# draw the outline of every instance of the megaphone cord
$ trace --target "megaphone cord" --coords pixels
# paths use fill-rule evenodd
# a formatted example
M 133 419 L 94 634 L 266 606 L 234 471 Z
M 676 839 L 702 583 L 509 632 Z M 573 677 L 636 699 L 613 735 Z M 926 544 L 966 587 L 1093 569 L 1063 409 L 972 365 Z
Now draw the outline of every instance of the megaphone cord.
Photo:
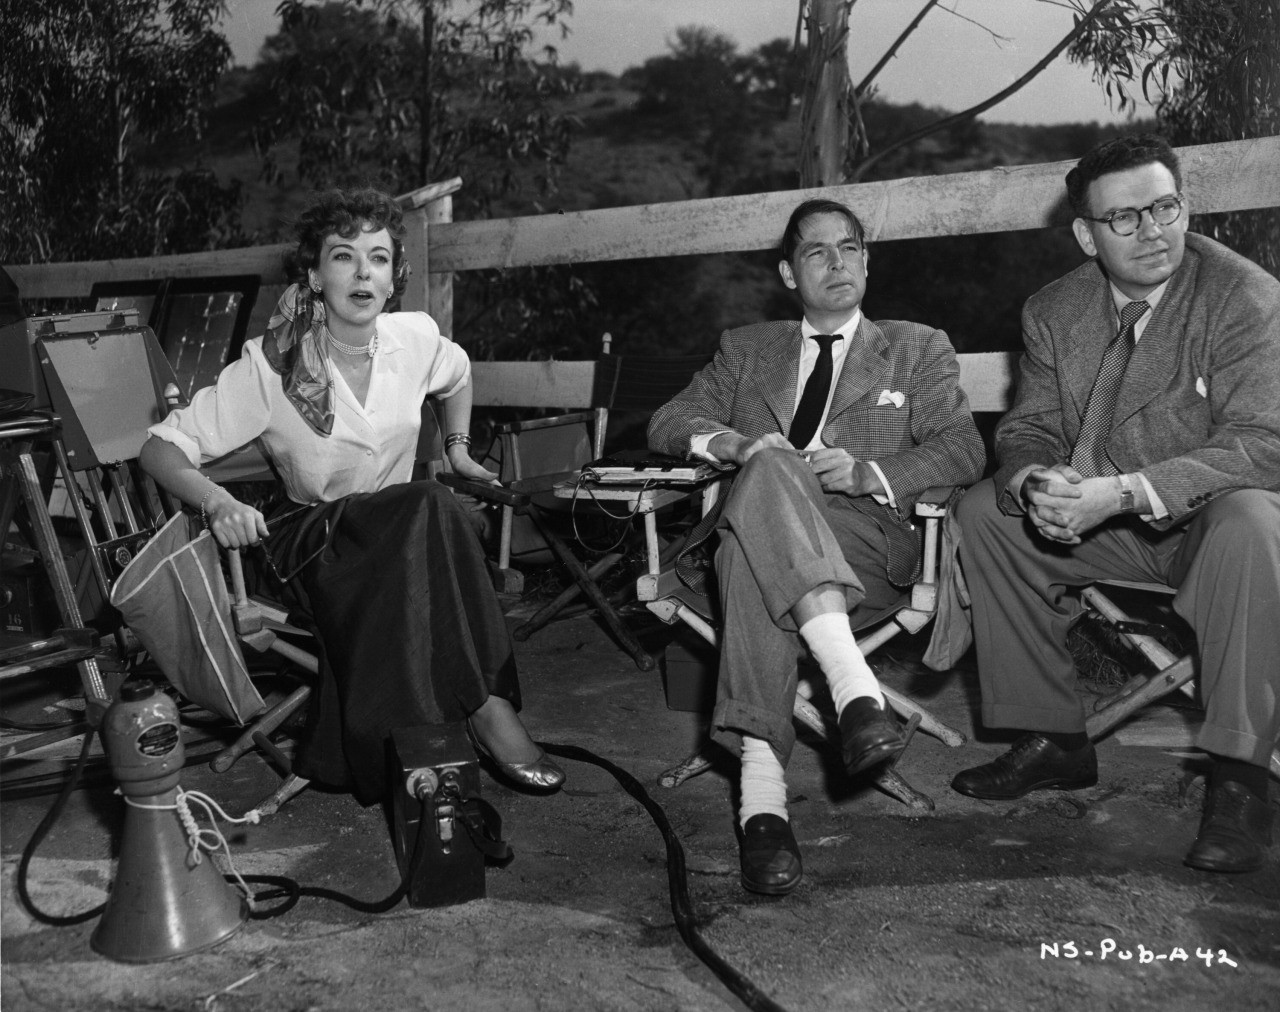
M 576 746 L 538 742 L 539 746 L 551 755 L 595 765 L 611 775 L 648 813 L 662 835 L 666 849 L 670 904 L 677 931 L 685 944 L 751 1012 L 787 1012 L 784 1008 L 765 994 L 748 978 L 724 959 L 703 937 L 697 925 L 689 895 L 684 850 L 665 812 L 638 780 L 624 769 L 586 749 Z M 410 863 L 400 886 L 385 900 L 375 903 L 364 902 L 336 891 L 317 887 L 304 887 L 284 876 L 244 876 L 245 881 L 273 885 L 278 888 L 253 895 L 254 902 L 282 898 L 286 901 L 274 908 L 250 913 L 253 920 L 278 916 L 290 910 L 302 896 L 333 900 L 363 912 L 378 913 L 389 911 L 405 896 L 409 882 L 414 881 L 425 853 L 424 829 L 430 821 L 424 798 Z
M 785 1012 L 784 1008 L 763 993 L 752 981 L 721 957 L 702 936 L 698 928 L 688 891 L 684 850 L 664 811 L 635 777 L 613 763 L 579 746 L 538 743 L 548 753 L 565 759 L 593 764 L 607 772 L 647 811 L 663 838 L 666 850 L 670 904 L 676 928 L 685 945 L 753 1012 Z M 252 919 L 265 919 L 281 915 L 291 909 L 304 896 L 335 901 L 364 913 L 382 913 L 393 909 L 403 898 L 420 870 L 426 854 L 425 829 L 430 822 L 426 799 L 422 799 L 411 859 L 398 887 L 382 901 L 367 902 L 323 887 L 304 887 L 284 876 L 253 875 L 237 876 L 243 882 L 270 885 L 276 887 L 253 895 Z M 99 915 L 105 908 L 105 903 L 79 914 L 64 916 L 51 915 L 37 908 L 27 889 L 28 868 L 36 850 L 64 810 L 86 764 L 94 732 L 91 728 L 85 735 L 81 753 L 61 793 L 24 848 L 16 876 L 16 890 L 23 905 L 35 920 L 51 926 L 76 926 Z M 281 898 L 285 901 L 270 909 L 256 909 L 257 903 Z
M 22 853 L 16 876 L 16 888 L 20 901 L 33 918 L 43 924 L 54 926 L 71 926 L 85 922 L 101 914 L 105 908 L 105 903 L 79 914 L 63 916 L 48 914 L 37 907 L 28 890 L 27 879 L 29 866 L 37 848 L 61 815 L 77 785 L 87 761 L 95 730 L 91 727 L 85 733 L 81 751 L 71 774 L 53 805 L 36 828 Z
M 419 820 L 410 859 L 401 881 L 394 891 L 383 900 L 365 901 L 334 890 L 321 887 L 303 886 L 287 876 L 243 875 L 243 882 L 272 885 L 276 888 L 253 894 L 251 918 L 257 920 L 273 918 L 287 912 L 304 896 L 335 901 L 361 912 L 374 914 L 388 912 L 401 902 L 407 893 L 410 883 L 416 880 L 426 856 L 426 829 L 431 822 L 427 805 L 428 799 L 420 799 Z M 258 908 L 259 902 L 284 899 L 279 905 L 264 910 Z

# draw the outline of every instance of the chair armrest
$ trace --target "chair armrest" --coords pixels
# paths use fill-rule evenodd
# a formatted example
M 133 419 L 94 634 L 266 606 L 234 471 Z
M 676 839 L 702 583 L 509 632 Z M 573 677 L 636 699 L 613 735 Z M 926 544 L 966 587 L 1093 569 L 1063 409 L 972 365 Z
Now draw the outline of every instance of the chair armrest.
M 500 433 L 516 433 L 579 423 L 592 422 L 595 418 L 595 412 L 591 410 L 584 410 L 549 417 L 513 420 L 496 426 L 496 431 Z
M 920 517 L 929 518 L 940 518 L 946 515 L 948 502 L 956 490 L 957 486 L 942 486 L 927 489 L 918 497 L 915 506 L 915 514 Z
M 528 504 L 530 498 L 527 494 L 513 490 L 504 486 L 474 479 L 469 479 L 452 472 L 442 472 L 436 475 L 436 479 L 450 488 L 486 502 L 513 507 L 520 507 Z

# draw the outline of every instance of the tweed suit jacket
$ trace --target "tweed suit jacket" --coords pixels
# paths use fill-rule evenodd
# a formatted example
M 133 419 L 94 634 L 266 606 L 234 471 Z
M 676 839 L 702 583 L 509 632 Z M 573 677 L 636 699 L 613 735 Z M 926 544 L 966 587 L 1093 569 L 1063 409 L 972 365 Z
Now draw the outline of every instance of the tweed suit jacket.
M 1246 488 L 1280 491 L 1280 282 L 1253 263 L 1206 237 L 1188 232 L 1184 257 L 1134 349 L 1121 386 L 1107 448 L 1115 465 L 1125 473 L 1142 472 L 1170 513 L 1152 524 L 1162 530 L 1185 522 L 1220 494 Z M 1023 308 L 1024 351 L 1015 401 L 995 432 L 1001 508 L 1007 513 L 1021 513 L 1021 506 L 1007 490 L 1009 482 L 1023 467 L 1067 462 L 1080 430 L 1087 400 L 1104 352 L 1117 327 L 1110 285 L 1098 263 L 1092 260 L 1033 295 Z
M 866 496 L 852 498 L 850 503 L 875 518 L 889 541 L 888 575 L 901 586 L 914 578 L 919 552 L 919 536 L 911 524 L 914 501 L 929 487 L 968 484 L 982 476 L 986 454 L 962 388 L 954 350 L 944 332 L 906 321 L 871 322 L 863 317 L 845 357 L 822 432 L 823 444 L 844 449 L 857 459 L 876 461 L 893 492 L 897 508 L 883 506 Z M 800 321 L 777 321 L 752 325 L 725 332 L 713 361 L 696 375 L 687 388 L 656 412 L 649 425 L 649 445 L 656 451 L 687 457 L 693 435 L 730 429 L 750 438 L 788 431 L 794 414 L 802 343 Z M 890 394 L 901 394 L 899 407 Z

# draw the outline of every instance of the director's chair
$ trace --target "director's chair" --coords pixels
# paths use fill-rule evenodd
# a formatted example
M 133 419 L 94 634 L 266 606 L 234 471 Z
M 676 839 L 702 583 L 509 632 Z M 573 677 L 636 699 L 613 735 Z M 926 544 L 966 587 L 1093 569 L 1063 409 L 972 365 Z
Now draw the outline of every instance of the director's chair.
M 919 498 L 914 511 L 923 528 L 922 576 L 898 602 L 862 626 L 868 631 L 856 639 L 865 657 L 870 655 L 901 632 L 918 633 L 934 618 L 938 607 L 942 528 L 953 489 L 930 489 Z M 684 623 L 715 648 L 720 635 L 709 600 L 683 583 L 674 564 L 664 566 L 658 574 L 640 576 L 636 593 L 652 613 L 667 624 Z M 908 740 L 918 728 L 952 747 L 959 747 L 967 741 L 963 733 L 938 719 L 910 698 L 881 684 L 886 701 L 907 723 L 905 734 Z M 892 765 L 875 773 L 875 785 L 919 814 L 933 810 L 933 800 L 911 786 Z M 824 739 L 839 742 L 828 721 L 812 701 L 813 693 L 808 681 L 800 679 L 793 711 L 793 721 Z M 713 766 L 709 742 L 688 758 L 663 772 L 657 780 L 662 787 L 675 788 Z
M 1177 655 L 1160 640 L 1160 629 L 1150 624 L 1136 621 L 1108 596 L 1109 588 L 1120 588 L 1164 596 L 1174 595 L 1174 588 L 1161 584 L 1120 581 L 1105 581 L 1084 588 L 1080 593 L 1083 603 L 1096 618 L 1109 626 L 1121 641 L 1144 658 L 1154 670 L 1148 673 L 1135 675 L 1113 693 L 1100 699 L 1086 722 L 1086 730 L 1091 741 L 1098 741 L 1112 732 L 1121 724 L 1151 704 L 1176 691 L 1195 701 L 1196 659 L 1192 653 Z M 1280 778 L 1280 749 L 1272 750 L 1269 765 L 1271 775 Z M 1190 738 L 1169 744 L 1191 745 Z
M 646 573 L 656 577 L 660 569 L 664 544 L 658 524 L 680 506 L 695 501 L 707 484 L 677 487 L 660 483 L 605 488 L 580 481 L 585 466 L 604 455 L 610 417 L 625 412 L 648 416 L 685 387 L 695 372 L 710 361 L 710 355 L 664 356 L 604 354 L 595 361 L 591 408 L 550 417 L 515 420 L 496 427 L 494 445 L 481 462 L 499 473 L 500 486 L 466 480 L 449 473 L 437 477 L 456 490 L 499 509 L 501 518 L 494 578 L 499 591 L 519 593 L 523 588 L 523 577 L 512 565 L 514 559 L 554 558 L 566 568 L 573 583 L 514 630 L 512 635 L 521 642 L 545 625 L 581 594 L 595 606 L 613 635 L 642 670 L 652 670 L 657 663 L 623 621 L 614 602 L 603 591 L 600 582 L 626 558 L 633 544 L 644 551 Z M 626 532 L 589 562 L 592 551 L 580 529 L 595 521 L 639 525 L 639 530 Z
M 237 594 L 234 616 L 217 551 L 207 535 L 202 546 L 190 519 L 142 473 L 137 460 L 147 429 L 183 401 L 172 370 L 149 327 L 136 325 L 53 335 L 36 340 L 35 349 L 50 399 L 61 420 L 62 438 L 53 442 L 63 487 L 86 550 L 87 569 L 105 606 L 100 617 L 115 645 L 108 658 L 122 675 L 146 658 L 154 662 L 181 696 L 232 724 L 249 727 L 244 736 L 288 768 L 288 759 L 268 741 L 271 731 L 306 698 L 305 692 L 292 694 L 282 703 L 269 708 L 253 683 L 240 643 L 271 651 L 307 671 L 315 671 L 315 659 L 282 637 L 283 621 L 264 634 L 264 610 L 271 620 L 282 619 L 284 610 L 246 595 L 238 555 L 228 561 Z M 218 481 L 271 479 L 260 454 L 242 453 L 214 467 Z M 213 764 L 219 770 L 229 767 L 234 757 Z

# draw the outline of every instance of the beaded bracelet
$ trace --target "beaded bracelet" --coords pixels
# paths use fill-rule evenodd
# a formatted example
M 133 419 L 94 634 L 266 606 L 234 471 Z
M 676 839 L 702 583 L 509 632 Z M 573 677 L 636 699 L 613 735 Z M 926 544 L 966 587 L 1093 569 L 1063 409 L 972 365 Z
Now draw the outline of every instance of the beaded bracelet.
M 452 446 L 461 444 L 469 447 L 472 443 L 472 439 L 469 434 L 462 432 L 449 433 L 445 440 L 444 447 L 446 453 Z
M 205 493 L 200 502 L 199 506 L 202 525 L 205 530 L 209 529 L 209 524 L 206 509 L 208 499 L 212 494 L 220 489 L 220 486 L 215 483 Z

